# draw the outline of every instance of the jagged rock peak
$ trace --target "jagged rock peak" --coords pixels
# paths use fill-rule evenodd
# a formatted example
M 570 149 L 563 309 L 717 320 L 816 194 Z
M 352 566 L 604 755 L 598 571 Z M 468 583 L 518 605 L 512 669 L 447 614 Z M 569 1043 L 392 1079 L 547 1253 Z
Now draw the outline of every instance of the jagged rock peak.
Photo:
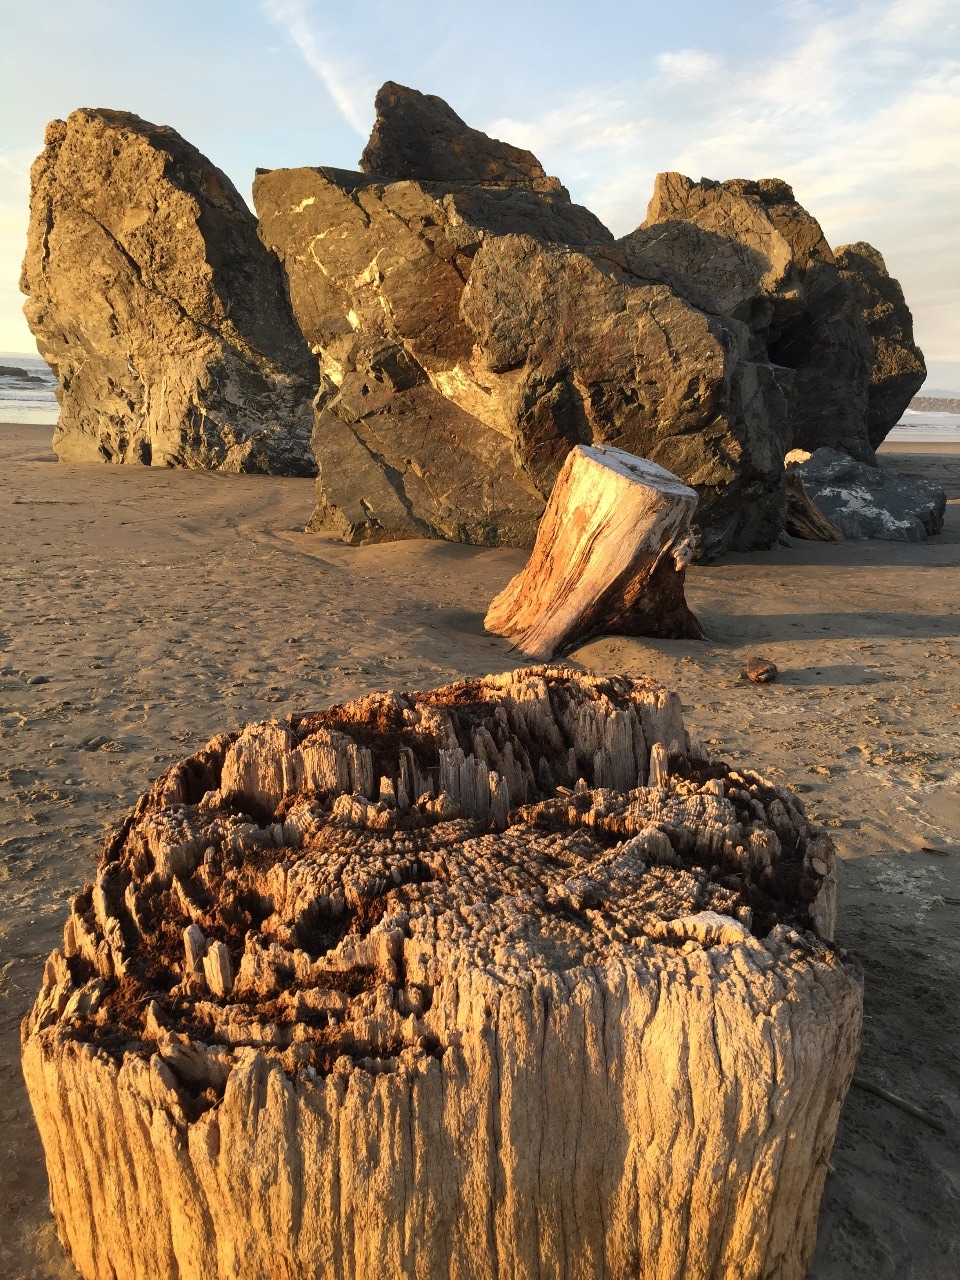
M 752 223 L 766 224 L 765 235 L 769 236 L 771 227 L 786 239 L 800 269 L 805 271 L 814 261 L 833 263 L 833 253 L 816 219 L 798 203 L 791 185 L 778 178 L 716 180 L 702 177 L 697 183 L 677 171 L 657 174 L 645 225 L 664 222 L 672 218 L 695 219 L 706 215 L 724 223 L 723 232 L 735 240 L 739 226 Z
M 529 151 L 492 138 L 466 124 L 443 99 L 388 81 L 380 88 L 375 101 L 377 116 L 371 135 L 359 163 L 365 173 L 381 174 L 397 179 L 417 179 L 436 182 L 461 181 L 567 193 L 558 178 L 547 175 L 537 158 Z
M 723 190 L 728 191 L 741 198 L 754 198 L 766 205 L 772 205 L 792 202 L 796 199 L 792 187 L 782 179 L 776 178 L 717 180 L 703 177 L 697 182 L 680 172 L 671 171 L 658 174 L 651 202 L 650 220 L 655 220 L 662 202 L 673 203 L 680 197 L 685 205 L 697 193 L 713 193 Z

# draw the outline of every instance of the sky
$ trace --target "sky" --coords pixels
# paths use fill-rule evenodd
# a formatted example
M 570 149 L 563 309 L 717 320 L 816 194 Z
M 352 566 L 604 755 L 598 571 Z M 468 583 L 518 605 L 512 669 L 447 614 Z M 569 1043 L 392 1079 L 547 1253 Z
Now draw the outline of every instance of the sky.
M 175 128 L 227 172 L 247 199 L 255 168 L 325 164 L 354 169 L 373 122 L 375 91 L 388 78 L 443 97 L 472 126 L 534 151 L 543 164 L 619 236 L 642 222 L 656 172 L 676 169 L 694 178 L 781 177 L 791 184 L 799 201 L 818 218 L 831 245 L 866 239 L 883 252 L 888 269 L 902 284 L 929 367 L 928 387 L 960 388 L 960 9 L 957 0 L 593 0 L 473 0 L 175 0 L 0 0 L 0 351 L 36 351 L 22 315 L 18 283 L 28 212 L 30 163 L 42 148 L 45 123 L 81 106 L 121 108 Z

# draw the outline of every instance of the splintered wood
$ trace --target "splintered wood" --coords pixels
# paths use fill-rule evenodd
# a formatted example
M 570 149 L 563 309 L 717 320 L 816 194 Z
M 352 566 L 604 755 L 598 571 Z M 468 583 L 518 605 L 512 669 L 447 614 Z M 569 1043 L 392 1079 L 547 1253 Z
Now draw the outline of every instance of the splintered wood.
M 798 466 L 788 463 L 785 468 L 785 528 L 788 533 L 805 540 L 831 541 L 844 540 L 844 534 L 840 527 L 823 514 L 807 493 Z
M 377 694 L 309 716 L 226 735 L 164 774 L 106 843 L 94 884 L 78 895 L 23 1033 L 23 1069 L 45 1148 L 53 1209 L 62 1241 L 86 1280 L 273 1280 L 441 1280 L 621 1280 L 801 1280 L 807 1270 L 831 1144 L 858 1048 L 862 996 L 858 972 L 831 943 L 835 909 L 834 848 L 794 796 L 750 771 L 709 759 L 683 729 L 678 698 L 655 685 L 539 667 L 417 694 Z
M 684 598 L 685 566 L 694 550 L 690 523 L 698 494 L 661 466 L 610 446 L 577 446 L 569 453 L 554 486 L 538 530 L 535 546 L 527 565 L 492 602 L 484 621 L 485 630 L 511 638 L 521 653 L 545 660 L 598 633 L 703 639 L 703 631 Z

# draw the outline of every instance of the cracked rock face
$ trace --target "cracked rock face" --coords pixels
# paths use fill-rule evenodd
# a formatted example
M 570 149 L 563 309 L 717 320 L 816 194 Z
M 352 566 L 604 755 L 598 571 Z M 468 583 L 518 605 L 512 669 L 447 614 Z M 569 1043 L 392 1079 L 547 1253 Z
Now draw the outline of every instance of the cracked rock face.
M 53 448 L 62 460 L 201 467 L 225 471 L 304 475 L 316 472 L 310 446 L 316 367 L 291 314 L 279 265 L 258 240 L 255 220 L 228 178 L 172 129 L 153 125 L 127 112 L 81 109 L 47 127 L 46 147 L 33 168 L 30 224 L 21 287 L 29 296 L 24 310 L 40 351 L 59 379 L 61 411 Z
M 698 490 L 696 523 L 703 556 L 770 545 L 783 527 L 783 455 L 789 445 L 786 396 L 790 377 L 751 351 L 749 327 L 738 319 L 697 309 L 655 271 L 642 271 L 592 214 L 574 203 L 530 156 L 518 168 L 490 161 L 487 143 L 437 100 L 389 85 L 378 99 L 378 123 L 361 174 L 326 168 L 260 172 L 253 188 L 263 239 L 283 260 L 295 314 L 328 379 L 318 400 L 314 445 L 319 467 L 316 528 L 332 528 L 351 543 L 422 535 L 486 544 L 531 545 L 542 508 L 566 455 L 574 444 L 610 444 L 658 463 Z
M 623 241 L 637 270 L 656 271 L 695 304 L 742 320 L 751 329 L 753 358 L 765 358 L 783 371 L 789 383 L 789 432 L 793 447 L 811 451 L 823 446 L 840 449 L 868 464 L 874 461 L 874 446 L 868 434 L 868 399 L 874 360 L 873 342 L 862 299 L 831 250 L 818 223 L 795 199 L 791 187 L 777 179 L 694 182 L 677 172 L 658 175 L 645 223 Z
M 912 316 L 898 281 L 889 276 L 882 255 L 868 243 L 858 242 L 836 249 L 835 258 L 840 274 L 853 291 L 874 345 L 874 353 L 868 396 L 867 429 L 870 442 L 875 450 L 899 420 L 926 378 L 926 367 L 922 353 L 913 340 Z
M 860 979 L 833 946 L 834 849 L 793 796 L 751 772 L 709 760 L 683 729 L 678 698 L 645 681 L 599 679 L 545 666 L 415 694 L 377 694 L 309 716 L 222 736 L 160 778 L 106 845 L 95 883 L 78 896 L 24 1032 L 24 1072 L 45 1145 L 59 1233 L 84 1277 L 333 1277 L 668 1277 L 802 1280 L 809 1260 L 828 1155 L 858 1045 Z

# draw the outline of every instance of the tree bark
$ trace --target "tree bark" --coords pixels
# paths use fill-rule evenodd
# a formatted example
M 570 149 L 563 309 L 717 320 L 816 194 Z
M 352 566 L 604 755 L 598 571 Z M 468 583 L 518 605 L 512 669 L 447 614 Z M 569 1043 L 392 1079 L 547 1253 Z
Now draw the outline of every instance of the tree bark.
M 535 546 L 526 566 L 491 603 L 483 625 L 488 631 L 513 639 L 517 648 L 531 657 L 546 659 L 598 633 L 703 639 L 703 630 L 684 600 L 684 571 L 693 549 L 690 521 L 698 496 L 671 473 L 649 461 L 608 446 L 578 446 L 570 452 L 558 476 L 539 527 Z
M 818 1207 L 841 1104 L 854 1069 L 862 1006 L 859 974 L 831 944 L 835 898 L 833 846 L 795 797 L 752 772 L 709 760 L 683 729 L 678 698 L 653 684 L 535 668 L 414 695 L 376 694 L 301 720 L 264 724 L 216 741 L 160 778 L 106 845 L 94 884 L 78 896 L 23 1032 L 23 1069 L 44 1144 L 59 1235 L 85 1280 L 275 1280 L 489 1280 L 620 1280 L 803 1280 L 813 1248 Z
M 786 531 L 794 536 L 807 540 L 831 541 L 844 540 L 843 531 L 820 511 L 807 492 L 797 466 L 788 463 L 785 469 L 785 482 L 786 500 L 785 523 Z

